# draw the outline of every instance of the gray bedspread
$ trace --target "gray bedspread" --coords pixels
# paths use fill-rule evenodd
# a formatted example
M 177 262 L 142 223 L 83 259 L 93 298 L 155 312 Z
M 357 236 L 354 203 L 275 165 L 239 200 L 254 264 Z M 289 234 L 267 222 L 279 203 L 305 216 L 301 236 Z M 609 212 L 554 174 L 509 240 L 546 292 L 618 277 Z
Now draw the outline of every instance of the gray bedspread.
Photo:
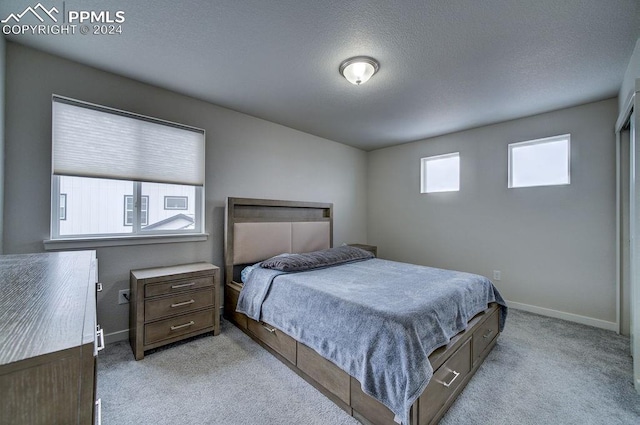
M 487 308 L 488 303 L 495 302 L 501 305 L 500 327 L 503 328 L 506 317 L 506 304 L 494 286 L 487 278 L 477 275 L 377 259 L 368 260 L 308 271 L 289 273 L 257 267 L 251 273 L 240 294 L 237 310 L 256 320 L 262 320 L 274 326 L 313 349 L 359 381 L 363 391 L 387 406 L 401 423 L 407 424 L 409 408 L 425 388 L 433 373 L 428 357 L 434 350 L 445 344 L 456 334 L 465 328 L 472 317 Z

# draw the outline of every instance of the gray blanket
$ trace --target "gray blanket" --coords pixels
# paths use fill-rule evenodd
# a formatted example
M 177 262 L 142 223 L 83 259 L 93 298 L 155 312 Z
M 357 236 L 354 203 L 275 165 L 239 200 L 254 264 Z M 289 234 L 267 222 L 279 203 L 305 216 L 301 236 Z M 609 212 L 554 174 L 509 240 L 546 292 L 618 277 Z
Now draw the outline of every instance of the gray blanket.
M 309 271 L 290 273 L 257 267 L 251 273 L 240 294 L 237 310 L 256 320 L 262 320 L 274 326 L 313 349 L 359 381 L 363 391 L 387 406 L 401 423 L 408 424 L 408 410 L 423 391 L 433 374 L 428 356 L 462 330 L 473 316 L 487 308 L 488 303 L 497 302 L 502 306 L 500 325 L 502 330 L 506 316 L 506 304 L 494 286 L 487 278 L 477 275 L 376 259 L 369 260 Z

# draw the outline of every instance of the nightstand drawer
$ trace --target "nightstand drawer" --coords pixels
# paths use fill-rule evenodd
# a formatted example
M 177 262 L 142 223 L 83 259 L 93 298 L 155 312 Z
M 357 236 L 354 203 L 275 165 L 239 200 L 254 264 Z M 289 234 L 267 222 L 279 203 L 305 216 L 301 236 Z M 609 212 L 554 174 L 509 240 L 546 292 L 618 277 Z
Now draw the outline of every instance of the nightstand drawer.
M 209 286 L 213 286 L 214 282 L 213 277 L 199 277 L 201 278 L 196 278 L 180 280 L 174 280 L 167 282 L 148 284 L 145 285 L 145 297 L 150 297 L 169 294 L 177 293 L 185 291 Z
M 201 290 L 187 292 L 169 297 L 145 301 L 144 318 L 146 322 L 192 311 L 213 306 L 214 300 L 214 291 L 210 288 Z
M 144 326 L 144 343 L 149 344 L 187 334 L 210 327 L 213 329 L 214 321 L 214 309 L 194 313 L 180 316 L 148 324 Z

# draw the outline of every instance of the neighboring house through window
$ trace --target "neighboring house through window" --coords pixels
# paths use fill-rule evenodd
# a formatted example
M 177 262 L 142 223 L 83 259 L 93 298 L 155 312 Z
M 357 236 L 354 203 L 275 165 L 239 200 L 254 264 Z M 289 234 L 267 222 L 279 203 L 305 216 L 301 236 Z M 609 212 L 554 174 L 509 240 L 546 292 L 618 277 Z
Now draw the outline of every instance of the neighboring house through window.
M 164 210 L 188 210 L 188 197 L 184 196 L 164 196 Z
M 124 226 L 133 226 L 134 210 L 134 199 L 132 195 L 124 195 Z M 141 196 L 140 215 L 140 222 L 142 226 L 148 226 L 149 210 L 149 196 Z
M 67 219 L 66 214 L 67 200 L 67 196 L 65 193 L 61 193 L 60 196 L 59 215 L 59 219 L 61 220 L 65 220 Z

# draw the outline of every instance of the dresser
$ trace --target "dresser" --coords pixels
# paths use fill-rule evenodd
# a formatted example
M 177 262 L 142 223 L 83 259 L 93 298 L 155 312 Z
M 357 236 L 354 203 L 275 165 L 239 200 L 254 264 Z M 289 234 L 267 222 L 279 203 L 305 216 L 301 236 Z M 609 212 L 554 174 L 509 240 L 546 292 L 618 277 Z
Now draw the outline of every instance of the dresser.
M 199 263 L 135 270 L 130 272 L 130 291 L 131 295 L 130 316 L 130 343 L 136 360 L 143 359 L 145 351 L 154 348 L 207 332 L 217 335 L 220 331 L 219 304 L 219 268 L 208 263 Z
M 96 311 L 97 262 L 94 250 L 50 253 L 0 256 L 0 423 L 17 425 L 92 424 L 99 414 L 99 404 L 95 401 L 96 375 L 96 355 L 103 346 L 102 332 L 97 325 Z

